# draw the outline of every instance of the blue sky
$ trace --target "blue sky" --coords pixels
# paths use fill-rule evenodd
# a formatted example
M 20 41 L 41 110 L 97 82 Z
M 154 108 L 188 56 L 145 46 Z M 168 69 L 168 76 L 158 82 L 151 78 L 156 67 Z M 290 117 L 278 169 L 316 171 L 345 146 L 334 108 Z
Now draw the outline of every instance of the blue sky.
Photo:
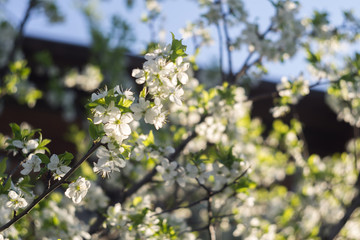
M 60 24 L 54 25 L 49 24 L 43 15 L 35 14 L 30 18 L 25 30 L 26 35 L 42 37 L 49 39 L 85 45 L 90 44 L 90 39 L 86 22 L 84 18 L 75 7 L 75 0 L 57 0 L 61 10 L 65 16 L 66 22 Z M 134 53 L 140 52 L 145 47 L 146 43 L 149 39 L 149 31 L 147 27 L 140 22 L 141 13 L 145 12 L 143 0 L 135 0 L 135 6 L 130 10 L 125 8 L 122 0 L 107 0 L 99 6 L 102 13 L 102 25 L 106 30 L 109 26 L 109 18 L 114 14 L 119 14 L 129 21 L 134 30 L 137 40 L 131 47 Z M 185 26 L 186 22 L 197 19 L 201 10 L 197 8 L 194 0 L 166 0 L 163 5 L 163 9 L 166 14 L 166 19 L 161 23 L 167 32 L 173 32 L 180 38 L 179 29 Z M 341 22 L 341 10 L 353 9 L 357 15 L 359 12 L 358 1 L 352 0 L 300 0 L 302 7 L 300 13 L 301 16 L 310 16 L 314 9 L 319 10 L 325 10 L 329 12 L 331 21 L 336 24 Z M 277 79 L 283 75 L 294 76 L 306 68 L 303 61 L 304 57 L 304 53 L 299 53 L 292 59 L 285 64 L 268 64 L 269 73 L 269 77 Z M 256 19 L 264 29 L 269 23 L 269 18 L 272 14 L 273 10 L 267 0 L 246 0 L 245 3 L 250 15 L 250 19 Z M 8 16 L 14 24 L 18 24 L 24 13 L 28 1 L 22 0 L 9 0 L 5 6 Z M 205 67 L 212 63 L 217 61 L 218 55 L 218 50 L 216 46 L 212 46 L 201 54 L 198 59 L 199 65 Z M 242 53 L 235 55 L 234 62 L 238 62 L 239 67 L 244 57 Z M 189 47 L 191 50 L 191 42 L 185 42 Z

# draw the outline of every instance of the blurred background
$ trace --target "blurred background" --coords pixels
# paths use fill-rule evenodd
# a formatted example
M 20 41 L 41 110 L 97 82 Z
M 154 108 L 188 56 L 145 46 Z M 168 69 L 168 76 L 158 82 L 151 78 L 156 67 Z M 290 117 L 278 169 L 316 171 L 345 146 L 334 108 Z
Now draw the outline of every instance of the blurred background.
M 55 1 L 1 0 L 0 5 L 0 19 L 1 23 L 0 36 L 0 67 L 5 70 L 8 60 L 27 59 L 17 65 L 16 71 L 21 72 L 24 79 L 29 79 L 29 85 L 24 85 L 12 96 L 4 96 L 1 100 L 0 131 L 6 134 L 10 133 L 9 122 L 25 122 L 36 128 L 42 128 L 46 137 L 53 140 L 50 147 L 56 147 L 56 152 L 71 151 L 83 153 L 90 141 L 86 131 L 86 111 L 84 107 L 92 92 L 105 85 L 111 87 L 119 85 L 137 90 L 130 76 L 131 70 L 141 66 L 143 60 L 141 56 L 153 42 L 171 42 L 171 31 L 178 38 L 184 38 L 184 42 L 188 47 L 188 54 L 195 54 L 195 43 L 184 34 L 186 24 L 194 21 L 204 12 L 194 0 L 179 0 L 159 1 L 160 5 L 148 6 L 151 1 L 133 0 L 124 1 L 106 0 L 61 0 Z M 342 122 L 337 121 L 336 116 L 324 102 L 324 92 L 314 91 L 301 101 L 298 107 L 300 118 L 305 124 L 304 132 L 311 147 L 310 152 L 316 152 L 323 155 L 342 150 L 346 141 L 352 137 L 352 128 Z M 267 68 L 267 74 L 251 87 L 250 96 L 257 96 L 274 91 L 281 76 L 295 76 L 302 72 L 306 75 L 305 51 L 300 51 L 285 63 L 279 62 L 264 62 Z M 298 2 L 302 5 L 298 17 L 311 17 L 315 11 L 321 12 L 326 11 L 331 24 L 342 24 L 342 11 L 351 9 L 358 14 L 357 1 L 345 0 L 318 1 L 304 0 Z M 208 30 L 214 40 L 207 43 L 196 57 L 197 70 L 194 74 L 202 81 L 212 81 L 208 76 L 218 77 L 219 47 L 215 26 Z M 260 30 L 265 31 L 274 12 L 271 1 L 262 0 L 244 1 L 250 19 L 258 23 Z M 273 119 L 269 111 L 273 102 L 265 100 L 254 103 L 253 115 L 262 119 L 265 125 L 271 126 Z M 239 68 L 246 58 L 247 49 L 241 49 L 233 55 L 234 67 Z M 353 46 L 345 51 L 354 51 Z M 228 66 L 225 62 L 225 72 Z M 32 7 L 36 1 L 38 5 Z M 22 81 L 20 76 L 17 81 Z

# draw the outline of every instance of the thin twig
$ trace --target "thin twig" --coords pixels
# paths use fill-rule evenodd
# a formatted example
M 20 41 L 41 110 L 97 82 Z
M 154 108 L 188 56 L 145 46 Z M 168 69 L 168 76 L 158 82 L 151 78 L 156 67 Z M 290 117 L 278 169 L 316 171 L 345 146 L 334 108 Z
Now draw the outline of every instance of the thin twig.
M 101 142 L 97 142 L 92 145 L 92 146 L 84 156 L 77 162 L 74 165 L 65 176 L 58 181 L 53 184 L 50 188 L 45 191 L 39 196 L 25 209 L 19 214 L 15 216 L 9 221 L 5 224 L 0 227 L 0 232 L 1 232 L 9 227 L 18 221 L 27 214 L 42 200 L 64 183 L 80 166 L 80 165 L 90 157 L 101 144 L 102 146 Z
M 249 168 L 248 168 L 244 170 L 244 172 L 234 179 L 232 182 L 224 184 L 222 188 L 216 191 L 213 191 L 209 188 L 199 183 L 200 186 L 204 188 L 207 192 L 207 195 L 200 199 L 196 200 L 193 202 L 187 205 L 183 206 L 179 206 L 164 210 L 161 212 L 154 214 L 155 215 L 159 215 L 176 210 L 186 208 L 190 208 L 204 201 L 208 201 L 211 197 L 216 195 L 222 192 L 228 187 L 234 184 L 241 178 L 246 174 Z
M 257 59 L 250 63 L 249 62 L 254 54 L 256 52 L 254 51 L 251 52 L 250 51 L 242 66 L 239 71 L 235 74 L 234 80 L 238 79 L 244 75 L 245 75 L 248 69 L 252 66 L 258 63 L 261 63 L 262 60 L 262 56 L 259 56 Z M 273 30 L 273 26 L 271 23 L 268 28 L 263 33 L 259 35 L 259 38 L 262 39 L 271 31 Z

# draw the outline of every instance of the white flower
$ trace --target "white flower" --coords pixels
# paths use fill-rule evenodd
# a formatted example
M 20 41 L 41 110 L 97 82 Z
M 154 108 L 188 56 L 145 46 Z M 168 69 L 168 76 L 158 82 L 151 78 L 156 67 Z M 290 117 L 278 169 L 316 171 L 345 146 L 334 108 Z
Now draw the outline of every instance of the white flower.
M 163 126 L 166 120 L 165 112 L 161 112 L 161 110 L 159 110 L 159 108 L 154 107 L 147 110 L 145 115 L 145 119 L 144 119 L 146 123 L 153 124 L 157 130 Z
M 93 102 L 99 99 L 106 97 L 108 93 L 106 86 L 104 90 L 99 92 L 100 93 L 93 93 L 91 96 L 91 101 Z
M 214 180 L 215 186 L 214 184 L 213 190 L 218 190 L 225 185 L 228 181 L 228 177 L 230 176 L 230 172 L 228 168 L 225 166 L 219 166 L 215 161 L 212 165 L 213 169 L 210 173 L 214 176 Z
M 133 69 L 132 74 L 133 77 L 136 78 L 136 83 L 140 85 L 141 84 L 145 83 L 146 79 L 145 78 L 145 74 L 144 70 L 138 69 Z
M 50 159 L 50 163 L 47 165 L 49 170 L 54 171 L 55 171 L 53 176 L 54 176 L 55 179 L 61 179 L 71 168 L 65 165 L 62 165 L 60 161 L 59 160 L 58 156 L 55 154 L 53 154 Z
M 25 143 L 22 141 L 18 140 L 14 140 L 12 143 L 12 145 L 23 150 L 21 151 L 25 154 L 27 154 L 38 147 L 39 144 L 37 139 L 31 139 Z
M 117 111 L 112 113 L 111 118 L 110 116 L 109 121 L 104 127 L 104 129 L 107 134 L 112 132 L 114 131 L 119 135 L 126 137 L 130 135 L 131 133 L 131 129 L 129 125 L 129 124 L 133 119 L 132 114 L 130 113 L 124 113 L 124 114 L 118 109 Z
M 12 208 L 13 210 L 17 210 L 17 209 L 26 207 L 28 205 L 27 201 L 23 198 L 22 199 L 22 195 L 15 192 L 16 191 L 11 190 L 10 192 L 9 190 L 8 196 L 10 200 L 6 203 L 6 205 L 8 208 Z
M 287 105 L 283 105 L 281 106 L 276 106 L 270 109 L 270 111 L 275 119 L 276 118 L 283 116 L 290 111 L 290 107 Z
M 131 90 L 125 90 L 124 92 L 120 90 L 120 86 L 118 84 L 114 89 L 114 96 L 116 97 L 120 95 L 126 96 L 124 97 L 128 100 L 129 100 L 133 101 L 134 99 L 133 93 L 134 94 Z
M 167 182 L 169 181 L 172 182 L 177 175 L 178 173 L 176 170 L 177 166 L 178 166 L 177 162 L 172 162 L 170 163 L 168 159 L 164 158 L 163 158 L 161 162 L 161 165 L 156 166 L 156 170 L 162 175 L 163 180 Z M 168 184 L 170 183 L 166 183 Z
M 113 131 L 108 131 L 105 136 L 102 137 L 101 142 L 101 143 L 106 144 L 107 144 L 108 149 L 116 149 L 117 147 L 117 145 L 121 145 L 124 139 L 126 139 L 128 136 L 119 135 L 117 132 Z
M 68 188 L 65 192 L 65 196 L 72 199 L 72 200 L 75 204 L 79 204 L 81 201 L 85 196 L 90 186 L 90 181 L 89 181 L 82 177 L 79 177 L 76 181 L 76 182 L 70 184 Z
M 94 124 L 98 124 L 102 123 L 106 124 L 109 120 L 112 115 L 118 111 L 118 108 L 115 107 L 114 101 L 111 101 L 108 107 L 106 108 L 100 105 L 96 106 L 94 110 Z
M 125 226 L 127 222 L 126 214 L 127 213 L 123 211 L 120 203 L 117 203 L 113 206 L 109 207 L 107 211 L 107 216 L 108 214 L 107 220 L 111 226 Z
M 175 88 L 170 89 L 171 93 L 169 97 L 169 99 L 170 101 L 175 103 L 180 106 L 182 105 L 181 97 L 184 93 L 184 90 L 179 86 L 178 86 Z
M 94 163 L 94 167 L 93 169 L 95 173 L 101 172 L 102 176 L 103 177 L 108 176 L 112 171 L 116 171 L 120 172 L 120 168 L 124 168 L 126 164 L 125 160 L 117 149 L 111 150 L 106 149 L 104 146 L 100 146 L 96 154 L 99 159 L 97 163 Z
M 155 98 L 155 106 L 151 108 L 150 108 L 146 111 L 144 119 L 146 123 L 153 124 L 157 130 L 162 127 L 166 120 L 166 115 L 165 117 L 166 112 L 162 112 L 162 106 L 161 101 L 159 98 Z
M 150 104 L 150 102 L 144 98 L 139 98 L 139 103 L 135 103 L 130 106 L 130 108 L 133 112 L 134 114 L 133 116 L 136 121 L 140 120 L 143 115 L 144 115 Z
M 187 175 L 192 178 L 196 178 L 199 182 L 201 184 L 205 184 L 205 182 L 209 176 L 210 173 L 208 172 L 206 172 L 206 167 L 204 163 L 199 164 L 201 165 L 196 166 L 189 163 L 186 166 Z
M 195 165 L 188 163 L 186 166 L 187 175 L 192 178 L 195 178 L 198 174 L 198 169 Z
M 176 80 L 179 80 L 182 84 L 186 84 L 187 83 L 189 78 L 187 74 L 185 73 L 188 69 L 190 65 L 188 62 L 184 63 L 183 64 L 183 59 L 182 57 L 178 57 L 175 61 L 176 65 L 176 68 L 177 72 L 173 77 L 172 81 L 174 82 L 174 80 L 177 82 Z
M 40 165 L 42 161 L 41 160 L 38 156 L 34 154 L 30 154 L 27 159 L 22 165 L 24 168 L 20 173 L 24 175 L 28 175 L 32 170 L 35 172 L 39 172 L 41 168 Z

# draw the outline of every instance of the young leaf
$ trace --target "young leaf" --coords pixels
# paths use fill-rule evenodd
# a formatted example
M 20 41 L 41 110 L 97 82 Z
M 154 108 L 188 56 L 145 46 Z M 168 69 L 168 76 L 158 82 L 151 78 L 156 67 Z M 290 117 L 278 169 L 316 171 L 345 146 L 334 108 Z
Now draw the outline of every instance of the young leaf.
M 185 53 L 187 46 L 182 44 L 182 40 L 179 40 L 175 39 L 175 35 L 172 33 L 171 32 L 172 36 L 172 44 L 171 49 L 172 51 L 170 56 L 170 60 L 174 62 L 175 62 L 176 58 L 180 56 L 184 57 L 188 55 Z
M 59 156 L 59 160 L 63 162 L 66 165 L 70 164 L 71 160 L 74 158 L 73 154 L 69 153 L 70 152 L 66 152 L 64 153 L 57 156 Z
M 4 174 L 6 170 L 7 162 L 7 158 L 3 158 L 1 162 L 0 163 L 0 175 Z
M 51 161 L 50 160 L 48 156 L 44 154 L 40 153 L 35 154 L 41 159 L 42 163 L 47 164 Z
M 20 125 L 18 125 L 15 123 L 11 123 L 9 124 L 12 130 L 12 131 L 14 138 L 19 139 L 21 139 L 21 130 L 19 126 Z

